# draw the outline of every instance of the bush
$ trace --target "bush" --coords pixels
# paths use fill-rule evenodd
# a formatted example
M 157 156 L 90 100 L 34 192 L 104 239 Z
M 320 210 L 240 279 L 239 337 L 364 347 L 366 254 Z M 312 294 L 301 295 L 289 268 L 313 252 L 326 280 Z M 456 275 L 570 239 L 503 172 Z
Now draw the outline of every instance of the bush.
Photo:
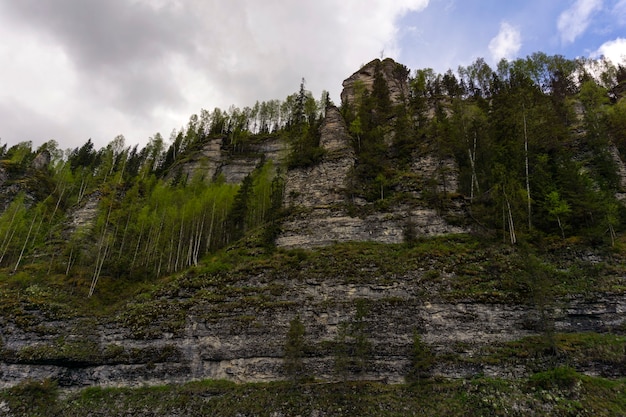
M 14 415 L 54 415 L 58 407 L 57 401 L 58 399 L 58 387 L 56 382 L 48 379 L 40 381 L 27 380 L 14 387 L 7 390 L 7 398 L 10 408 Z
M 411 363 L 409 371 L 406 377 L 407 382 L 412 383 L 419 383 L 421 379 L 429 376 L 429 372 L 435 360 L 435 359 L 429 347 L 421 340 L 421 336 L 415 330 L 413 337 L 413 345 L 411 355 Z
M 562 367 L 559 367 L 532 375 L 530 379 L 530 385 L 546 390 L 549 390 L 557 388 L 564 389 L 572 389 L 580 380 L 580 375 L 573 368 L 566 366 Z

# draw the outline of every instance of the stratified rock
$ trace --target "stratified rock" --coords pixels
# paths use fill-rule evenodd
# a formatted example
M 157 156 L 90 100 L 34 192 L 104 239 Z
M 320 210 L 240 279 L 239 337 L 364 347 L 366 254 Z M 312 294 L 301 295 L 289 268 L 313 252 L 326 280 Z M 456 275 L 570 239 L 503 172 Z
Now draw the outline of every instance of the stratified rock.
M 6 170 L 0 164 L 0 188 L 2 188 L 8 179 L 8 176 Z
M 263 160 L 270 160 L 279 165 L 285 160 L 287 153 L 287 144 L 278 137 L 271 137 L 255 143 L 247 144 L 246 152 L 234 153 L 225 148 L 223 144 L 225 138 L 217 137 L 207 141 L 199 152 L 193 155 L 190 159 L 180 166 L 180 175 L 184 178 L 191 178 L 198 174 L 202 175 L 206 181 L 211 181 L 222 175 L 225 182 L 232 184 L 240 184 L 246 176 L 252 172 Z M 179 175 L 175 168 L 171 175 Z
M 450 193 L 454 193 L 458 192 L 459 186 L 458 180 L 459 174 L 459 170 L 455 160 L 449 157 L 441 159 L 437 158 L 433 155 L 427 155 L 419 157 L 415 157 L 411 166 L 411 171 L 421 176 L 426 180 L 436 184 L 437 192 Z
M 368 299 L 368 313 L 364 320 L 373 352 L 371 365 L 365 374 L 350 376 L 356 378 L 383 379 L 393 383 L 402 382 L 408 370 L 414 332 L 418 329 L 422 338 L 440 358 L 450 355 L 459 359 L 455 364 L 441 360 L 432 373 L 451 378 L 485 376 L 500 378 L 523 378 L 536 371 L 537 358 L 516 356 L 506 361 L 475 360 L 490 347 L 541 334 L 542 318 L 534 305 L 468 301 L 443 301 L 437 295 L 437 288 L 429 289 L 424 278 L 430 271 L 410 271 L 400 276 L 386 276 L 374 267 L 368 280 L 354 280 L 347 271 L 338 274 L 302 276 L 267 269 L 232 283 L 263 294 L 263 303 L 245 302 L 256 297 L 229 298 L 224 302 L 197 299 L 192 306 L 185 307 L 185 316 L 177 331 L 169 332 L 168 308 L 160 309 L 154 318 L 134 327 L 129 323 L 104 321 L 100 324 L 76 317 L 53 321 L 30 317 L 30 330 L 17 327 L 10 318 L 2 318 L 0 388 L 7 388 L 28 380 L 54 379 L 63 387 L 160 385 L 186 382 L 193 379 L 224 379 L 240 382 L 263 382 L 284 379 L 283 350 L 290 322 L 297 314 L 305 325 L 308 348 L 312 353 L 303 358 L 307 371 L 320 380 L 333 380 L 335 357 L 331 349 L 341 323 L 354 316 L 356 300 Z M 571 297 L 561 302 L 554 318 L 554 331 L 559 332 L 604 332 L 625 326 L 626 301 L 621 294 Z M 619 365 L 607 370 L 603 364 L 581 359 L 576 370 L 593 375 L 624 377 Z M 442 286 L 458 278 L 450 272 L 439 271 Z M 222 292 L 207 281 L 206 294 Z M 167 306 L 176 305 L 179 299 L 169 297 Z M 280 288 L 280 295 L 271 295 L 271 288 Z
M 616 172 L 618 176 L 619 182 L 619 188 L 616 193 L 616 198 L 622 201 L 626 201 L 626 165 L 622 159 L 620 155 L 619 151 L 616 146 L 612 145 L 608 149 L 616 168 Z
M 95 223 L 96 218 L 98 214 L 98 209 L 102 196 L 101 192 L 95 192 L 86 197 L 81 203 L 71 209 L 68 215 L 69 220 L 65 234 L 70 237 L 75 232 L 80 229 L 86 232 L 90 230 Z
M 418 236 L 434 236 L 450 233 L 462 233 L 468 231 L 461 227 L 449 225 L 435 209 L 416 205 L 410 206 L 394 207 L 385 212 L 357 216 L 348 212 L 346 207 L 352 202 L 348 193 L 348 177 L 356 161 L 351 138 L 344 120 L 337 108 L 331 107 L 327 111 L 321 130 L 320 144 L 327 153 L 319 164 L 312 167 L 295 169 L 287 172 L 285 195 L 285 206 L 293 208 L 298 212 L 284 221 L 281 227 L 281 232 L 276 241 L 277 246 L 288 248 L 310 248 L 329 245 L 339 242 L 360 241 L 373 241 L 383 243 L 402 243 L 408 224 Z M 458 190 L 458 170 L 452 160 L 439 161 L 432 157 L 426 156 L 415 160 L 413 170 L 424 177 L 423 184 L 434 180 L 439 192 L 452 193 Z M 418 195 L 422 190 L 409 190 Z M 462 215 L 462 210 L 456 208 L 458 214 Z
M 216 173 L 222 162 L 222 152 L 221 148 L 222 142 L 222 137 L 220 137 L 210 139 L 205 143 L 200 152 L 192 157 L 192 159 L 181 166 L 182 174 L 182 178 L 192 178 L 199 172 L 208 180 L 212 180 L 216 175 Z
M 350 137 L 345 122 L 337 108 L 332 107 L 327 110 L 321 129 L 320 145 L 324 148 L 326 154 L 318 165 L 311 167 L 294 169 L 287 174 L 285 192 L 285 206 L 298 206 L 310 208 L 322 207 L 345 202 L 347 185 L 347 177 L 349 172 L 354 165 L 355 158 L 350 142 Z

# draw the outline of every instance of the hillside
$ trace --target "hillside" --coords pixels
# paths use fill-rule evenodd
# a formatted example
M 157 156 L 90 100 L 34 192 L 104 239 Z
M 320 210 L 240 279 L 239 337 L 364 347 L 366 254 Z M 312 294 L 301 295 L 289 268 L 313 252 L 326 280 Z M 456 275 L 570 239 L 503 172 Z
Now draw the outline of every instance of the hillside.
M 626 319 L 624 245 L 626 174 L 626 100 L 623 96 L 626 70 L 600 61 L 572 61 L 537 53 L 527 59 L 501 63 L 495 72 L 481 60 L 457 72 L 412 71 L 390 59 L 371 61 L 345 80 L 339 108 L 324 94 L 318 102 L 304 87 L 287 98 L 240 109 L 203 111 L 166 142 L 157 133 L 143 149 L 126 147 L 122 136 L 96 151 L 91 142 L 63 153 L 53 140 L 34 150 L 27 141 L 0 151 L 0 415 L 36 415 L 47 407 L 47 415 L 186 415 L 216 413 L 223 415 L 483 415 L 620 415 L 626 413 Z

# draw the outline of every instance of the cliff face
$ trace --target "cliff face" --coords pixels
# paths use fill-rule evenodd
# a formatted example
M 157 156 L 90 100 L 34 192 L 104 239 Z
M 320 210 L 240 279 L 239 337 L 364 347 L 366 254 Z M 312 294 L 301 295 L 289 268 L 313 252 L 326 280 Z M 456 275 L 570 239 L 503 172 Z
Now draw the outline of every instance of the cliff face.
M 282 231 L 276 242 L 278 246 L 288 248 L 308 248 L 340 242 L 357 241 L 374 241 L 384 243 L 401 243 L 409 226 L 418 236 L 432 236 L 450 233 L 461 233 L 467 230 L 461 227 L 449 225 L 435 209 L 409 204 L 393 207 L 384 212 L 362 215 L 350 215 L 349 204 L 362 204 L 351 199 L 347 192 L 349 180 L 348 176 L 356 161 L 345 122 L 336 108 L 330 108 L 321 129 L 320 143 L 327 153 L 321 163 L 311 168 L 295 169 L 287 173 L 285 196 L 285 204 L 297 213 L 282 223 Z M 434 162 L 428 158 L 417 158 L 413 165 L 414 173 L 429 179 L 435 175 Z M 446 175 L 448 192 L 455 192 L 457 185 L 455 170 L 451 168 Z M 418 194 L 423 190 L 408 188 L 407 191 Z
M 367 203 L 349 195 L 349 176 L 357 161 L 346 123 L 337 108 L 328 109 L 321 131 L 320 145 L 326 152 L 321 162 L 313 167 L 291 170 L 287 174 L 284 204 L 297 213 L 282 223 L 282 231 L 276 242 L 278 246 L 288 248 L 308 248 L 340 242 L 359 241 L 372 241 L 386 243 L 402 243 L 408 230 L 419 236 L 435 236 L 450 233 L 466 233 L 466 228 L 449 224 L 436 209 L 418 204 L 407 204 L 395 205 L 382 212 L 354 214 Z M 406 76 L 402 76 L 397 63 L 389 59 L 384 61 L 374 60 L 343 82 L 342 102 L 353 103 L 355 83 L 362 83 L 368 90 L 372 87 L 377 66 L 387 83 L 393 103 L 401 103 L 408 95 Z M 410 172 L 417 177 L 421 186 L 408 184 L 402 187 L 404 192 L 420 197 L 428 181 L 434 180 L 440 193 L 456 193 L 458 186 L 458 171 L 453 161 L 449 160 L 440 161 L 428 155 L 415 155 Z M 464 217 L 462 206 L 454 203 L 447 214 Z
M 358 322 L 369 347 L 362 368 L 347 369 L 349 379 L 381 379 L 390 382 L 402 382 L 409 369 L 414 333 L 418 332 L 438 359 L 431 373 L 451 378 L 483 376 L 502 378 L 522 378 L 550 363 L 567 364 L 591 375 L 618 377 L 626 371 L 623 353 L 607 354 L 614 347 L 604 346 L 605 357 L 589 354 L 576 357 L 576 343 L 555 356 L 545 353 L 542 342 L 535 341 L 511 357 L 506 344 L 529 337 L 546 338 L 545 320 L 549 320 L 552 333 L 607 332 L 626 327 L 626 302 L 622 295 L 600 294 L 568 297 L 542 310 L 531 303 L 508 302 L 501 294 L 485 292 L 482 300 L 459 297 L 453 288 L 468 270 L 482 267 L 481 257 L 499 255 L 489 252 L 452 256 L 464 260 L 455 265 L 447 260 L 450 256 L 428 255 L 410 262 L 416 266 L 399 275 L 387 273 L 387 265 L 354 262 L 331 273 L 336 252 L 328 251 L 294 265 L 295 258 L 285 264 L 269 267 L 263 263 L 226 274 L 186 275 L 148 301 L 134 300 L 114 316 L 106 318 L 81 316 L 65 318 L 61 306 L 55 311 L 22 310 L 20 315 L 2 318 L 0 387 L 12 386 L 26 379 L 54 379 L 65 387 L 106 386 L 138 386 L 144 384 L 166 384 L 206 378 L 231 380 L 241 382 L 278 380 L 287 377 L 284 368 L 284 347 L 291 320 L 298 315 L 305 328 L 306 351 L 303 360 L 307 372 L 323 380 L 336 380 L 336 345 L 341 327 L 356 321 L 359 302 L 366 306 Z
M 619 254 L 573 253 L 564 239 L 561 253 L 543 259 L 558 280 L 543 288 L 532 280 L 547 271 L 527 271 L 528 260 L 510 246 L 481 247 L 479 243 L 452 236 L 469 232 L 463 197 L 457 196 L 460 172 L 453 159 L 415 151 L 408 159 L 405 182 L 395 186 L 404 199 L 387 202 L 382 189 L 380 200 L 373 203 L 351 194 L 351 176 L 358 161 L 351 135 L 339 108 L 328 107 L 320 130 L 321 162 L 309 167 L 286 171 L 283 207 L 290 213 L 282 220 L 273 255 L 247 241 L 226 251 L 223 259 L 212 259 L 157 286 L 148 283 L 126 302 L 96 316 L 86 307 L 73 309 L 62 303 L 44 303 L 51 289 L 25 279 L 18 290 L 0 293 L 0 389 L 31 379 L 54 379 L 63 387 L 112 386 L 139 386 L 145 384 L 168 384 L 208 378 L 245 382 L 272 381 L 289 377 L 284 368 L 285 343 L 292 319 L 299 317 L 305 329 L 305 348 L 301 353 L 306 372 L 322 380 L 338 380 L 338 350 L 356 352 L 356 339 L 366 340 L 367 349 L 359 365 L 351 364 L 342 377 L 402 382 L 410 369 L 415 335 L 419 335 L 437 358 L 430 374 L 453 378 L 477 377 L 520 378 L 549 366 L 570 365 L 589 375 L 622 378 L 626 371 L 621 335 L 626 331 L 625 276 Z M 209 140 L 199 152 L 177 167 L 187 178 L 199 173 L 209 180 L 222 176 L 228 183 L 238 183 L 266 158 L 283 165 L 290 149 L 280 138 L 271 137 L 249 144 L 244 153 L 227 149 L 221 137 Z M 374 60 L 346 80 L 341 102 L 354 104 L 356 88 L 372 88 L 376 71 L 384 76 L 393 103 L 402 103 L 408 94 L 404 69 L 391 60 Z M 100 195 L 92 194 L 70 216 L 68 228 L 90 227 L 95 217 Z M 593 334 L 599 347 L 589 347 L 589 342 L 558 342 L 556 334 Z M 446 236 L 425 248 L 382 244 L 415 243 L 406 238 Z M 437 208 L 427 204 L 425 194 L 435 192 L 447 201 Z M 0 165 L 0 187 L 10 179 Z M 342 335 L 346 328 L 363 333 Z M 601 345 L 610 336 L 611 347 Z M 247 262 L 235 261 L 241 255 Z M 611 153 L 618 163 L 618 152 Z
M 286 143 L 277 138 L 269 138 L 257 143 L 250 144 L 245 152 L 237 153 L 225 148 L 224 143 L 224 138 L 219 137 L 208 140 L 199 152 L 193 155 L 191 159 L 180 165 L 180 172 L 183 177 L 190 178 L 199 173 L 209 180 L 213 180 L 222 175 L 226 183 L 238 184 L 258 166 L 260 162 L 266 159 L 280 165 L 284 162 L 288 151 Z M 173 172 L 179 172 L 175 168 Z

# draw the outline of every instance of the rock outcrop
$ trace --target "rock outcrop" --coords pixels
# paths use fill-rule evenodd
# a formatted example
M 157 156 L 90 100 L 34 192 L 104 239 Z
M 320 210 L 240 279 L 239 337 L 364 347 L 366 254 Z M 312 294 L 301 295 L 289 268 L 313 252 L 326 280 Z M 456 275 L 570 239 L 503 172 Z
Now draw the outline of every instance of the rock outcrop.
M 376 72 L 378 70 L 386 82 L 389 91 L 390 99 L 393 104 L 404 104 L 408 98 L 409 93 L 408 86 L 408 71 L 405 66 L 397 63 L 389 57 L 383 60 L 376 59 L 363 66 L 360 70 L 356 72 L 343 82 L 343 90 L 341 94 L 341 99 L 342 103 L 353 104 L 355 99 L 355 85 L 359 84 L 368 91 L 372 91 Z
M 626 165 L 622 159 L 620 155 L 619 151 L 616 146 L 609 146 L 609 152 L 611 157 L 617 169 L 616 170 L 618 176 L 619 182 L 619 188 L 616 193 L 616 197 L 621 201 L 626 202 Z
M 313 167 L 290 170 L 286 178 L 285 191 L 285 206 L 299 206 L 310 209 L 327 207 L 334 204 L 340 204 L 346 201 L 347 180 L 348 174 L 354 165 L 355 157 L 351 144 L 351 140 L 344 120 L 336 107 L 331 107 L 326 112 L 325 119 L 321 127 L 320 145 L 326 152 L 321 162 Z
M 541 335 L 541 316 L 533 305 L 468 301 L 443 301 L 437 293 L 456 279 L 454 273 L 443 272 L 438 284 L 428 278 L 432 270 L 413 271 L 401 276 L 384 278 L 374 267 L 367 282 L 352 282 L 349 272 L 337 277 L 311 275 L 303 279 L 289 273 L 264 268 L 237 281 L 229 280 L 229 286 L 218 287 L 208 279 L 200 295 L 187 293 L 183 289 L 159 301 L 132 304 L 113 321 L 84 318 L 49 320 L 50 312 L 29 311 L 27 329 L 4 316 L 0 341 L 0 388 L 10 387 L 28 379 L 55 379 L 61 387 L 114 386 L 134 386 L 178 383 L 196 379 L 224 379 L 241 382 L 264 382 L 285 378 L 283 349 L 290 321 L 298 314 L 303 322 L 309 353 L 303 358 L 307 371 L 324 380 L 335 379 L 333 346 L 340 324 L 355 316 L 356 301 L 366 299 L 368 308 L 364 323 L 372 352 L 366 372 L 350 377 L 402 382 L 408 370 L 413 335 L 416 330 L 439 358 L 433 374 L 453 378 L 483 375 L 500 378 L 520 378 L 532 374 L 538 365 L 538 358 L 521 356 L 498 362 L 478 359 L 491 348 L 529 336 Z M 622 296 L 597 294 L 593 297 L 576 297 L 562 302 L 554 317 L 554 329 L 558 332 L 601 332 L 624 327 L 626 323 L 626 302 Z M 579 370 L 592 375 L 619 377 L 626 369 L 619 363 L 599 363 L 590 359 L 576 364 Z M 246 296 L 227 292 L 237 286 L 245 289 Z
M 409 227 L 413 233 L 421 236 L 434 236 L 449 233 L 460 233 L 468 231 L 461 227 L 448 224 L 436 209 L 415 204 L 396 206 L 384 212 L 357 215 L 348 208 L 364 203 L 352 199 L 348 194 L 349 183 L 349 175 L 354 166 L 356 159 L 346 124 L 338 109 L 333 107 L 328 109 L 321 131 L 320 145 L 327 151 L 321 162 L 313 167 L 290 170 L 287 174 L 285 193 L 285 206 L 290 207 L 296 213 L 282 223 L 282 231 L 276 242 L 278 246 L 288 248 L 308 248 L 328 245 L 339 242 L 356 241 L 374 241 L 384 243 L 402 243 Z M 438 191 L 448 193 L 456 193 L 458 186 L 458 170 L 453 161 L 439 161 L 429 156 L 416 158 L 412 168 L 414 172 L 423 178 L 422 184 L 434 182 Z M 406 189 L 419 197 L 423 189 Z M 456 207 L 457 214 L 463 215 L 461 207 Z
M 180 173 L 183 177 L 190 178 L 198 173 L 208 180 L 213 180 L 222 175 L 226 183 L 238 184 L 264 160 L 270 160 L 277 164 L 282 164 L 285 160 L 288 151 L 286 143 L 278 137 L 271 137 L 259 142 L 248 144 L 244 152 L 234 152 L 225 148 L 223 138 L 217 137 L 207 141 L 200 151 L 192 156 L 190 160 L 180 166 Z M 179 172 L 174 168 L 173 175 Z

